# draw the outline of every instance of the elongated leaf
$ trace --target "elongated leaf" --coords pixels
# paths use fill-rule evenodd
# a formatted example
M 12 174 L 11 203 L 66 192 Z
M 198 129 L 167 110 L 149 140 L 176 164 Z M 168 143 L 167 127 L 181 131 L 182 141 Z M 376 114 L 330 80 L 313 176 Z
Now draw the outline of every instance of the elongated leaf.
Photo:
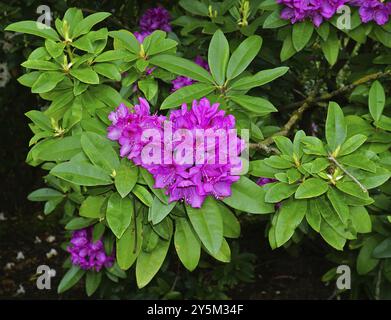
M 229 97 L 230 99 L 245 109 L 255 114 L 260 116 L 269 114 L 269 113 L 278 111 L 270 102 L 263 98 L 244 95 L 235 95 Z
M 259 72 L 252 76 L 248 76 L 241 78 L 233 83 L 229 88 L 236 90 L 249 90 L 255 87 L 261 86 L 274 80 L 284 75 L 289 69 L 288 67 L 279 67 L 277 68 L 271 69 L 259 71 Z
M 115 180 L 114 179 L 115 186 L 118 192 L 121 196 L 123 198 L 129 194 L 137 182 L 139 171 L 138 167 L 134 165 L 127 159 L 123 158 L 119 167 L 116 171 Z
M 376 121 L 379 121 L 381 116 L 382 115 L 385 104 L 385 93 L 383 87 L 379 81 L 375 81 L 372 85 L 369 92 L 369 109 L 373 119 Z
M 334 102 L 330 102 L 329 104 L 327 117 L 326 122 L 326 138 L 327 142 L 331 149 L 333 151 L 343 144 L 345 141 L 347 133 L 347 127 L 346 127 L 344 115 L 342 110 L 338 104 Z
M 294 234 L 295 230 L 300 224 L 306 214 L 307 208 L 307 200 L 297 200 L 291 199 L 284 202 L 279 210 L 277 214 L 277 218 L 275 230 L 275 236 L 277 248 L 286 243 L 292 236 Z
M 362 134 L 357 134 L 347 139 L 343 144 L 339 153 L 339 156 L 341 156 L 349 154 L 355 151 L 367 140 L 367 136 L 366 136 Z
M 102 278 L 102 273 L 100 272 L 89 271 L 86 275 L 86 284 L 85 282 L 87 296 L 89 296 L 93 295 L 98 288 L 101 282 Z
M 177 202 L 171 202 L 170 204 L 166 204 L 161 202 L 158 197 L 155 196 L 152 203 L 149 214 L 148 218 L 154 225 L 160 223 L 172 210 L 175 206 Z
M 261 47 L 262 43 L 262 37 L 254 35 L 249 37 L 241 43 L 233 53 L 228 63 L 227 72 L 227 79 L 233 79 L 243 72 L 248 66 L 252 61 L 258 53 Z
M 80 207 L 79 212 L 80 216 L 86 217 L 89 218 L 98 218 L 102 217 L 104 213 L 102 209 L 103 205 L 105 201 L 105 197 L 103 196 L 90 196 L 85 200 L 84 200 Z
M 56 31 L 42 23 L 35 21 L 20 21 L 22 22 L 17 22 L 10 25 L 5 28 L 5 31 L 11 31 L 30 34 L 35 35 L 40 37 L 57 41 L 59 40 L 59 37 Z
M 99 84 L 99 77 L 97 73 L 90 67 L 84 67 L 80 68 L 71 68 L 70 73 L 71 75 L 80 81 L 89 84 Z
M 186 76 L 194 80 L 200 81 L 200 82 L 212 84 L 213 80 L 210 74 L 205 69 L 198 65 L 194 62 L 183 58 L 172 55 L 162 54 L 163 55 L 158 55 L 150 59 L 150 63 L 157 66 L 169 71 L 175 74 Z
M 137 259 L 136 266 L 136 275 L 137 285 L 140 289 L 146 286 L 153 278 L 159 270 L 163 263 L 167 254 L 170 245 L 171 239 L 168 241 L 160 239 L 157 244 L 153 251 L 149 252 L 141 251 Z
M 231 207 L 241 211 L 256 214 L 264 214 L 274 212 L 274 204 L 265 203 L 265 191 L 253 181 L 244 176 L 242 176 L 238 181 L 232 184 L 231 189 L 232 193 L 231 196 L 223 199 L 224 203 Z
M 376 236 L 372 236 L 374 237 L 367 238 L 365 241 L 363 246 L 360 251 L 356 261 L 357 272 L 359 275 L 363 275 L 368 273 L 372 270 L 378 265 L 379 262 L 380 261 L 372 256 L 374 249 L 378 246 L 379 242 L 379 238 Z
M 83 163 L 79 162 L 76 163 L 72 162 L 65 162 L 55 166 L 50 172 L 51 174 L 64 180 L 78 185 L 90 186 L 107 185 L 112 184 L 112 181 L 109 175 L 104 170 L 87 163 Z
M 142 245 L 143 241 L 142 234 L 142 219 L 139 215 L 138 217 L 133 216 L 130 226 L 126 229 L 121 238 L 116 240 L 116 255 L 118 264 L 121 269 L 126 270 L 132 266 L 136 260 L 141 250 Z
M 106 218 L 109 226 L 117 238 L 121 238 L 123 234 L 130 224 L 132 217 L 134 213 L 132 200 L 129 198 L 122 198 L 118 193 L 113 193 L 110 197 L 108 201 L 106 213 Z
M 314 27 L 311 21 L 305 21 L 303 22 L 297 23 L 293 25 L 292 38 L 293 44 L 296 51 L 301 51 L 307 44 L 311 38 L 312 35 L 314 30 Z
M 200 241 L 196 235 L 189 221 L 185 218 L 177 218 L 175 221 L 175 231 L 174 240 L 175 248 L 179 258 L 183 264 L 189 271 L 193 271 L 197 267 L 200 257 L 201 252 L 201 248 Z
M 111 173 L 120 165 L 119 160 L 117 154 L 111 145 L 108 139 L 98 134 L 91 132 L 84 132 L 81 137 L 81 145 L 85 154 L 86 154 L 92 163 L 106 170 Z
M 298 185 L 293 185 L 285 183 L 279 182 L 281 183 L 276 183 L 271 187 L 267 190 L 265 197 L 265 201 L 271 203 L 277 203 L 289 197 L 296 192 L 296 190 L 298 187 Z
M 223 223 L 219 208 L 216 202 L 216 200 L 211 197 L 207 197 L 203 204 L 201 208 L 197 209 L 190 206 L 186 207 L 188 215 L 192 225 L 198 236 L 203 244 L 210 252 L 215 253 L 220 249 L 223 238 Z
M 60 199 L 64 197 L 64 195 L 60 192 L 56 190 L 49 188 L 42 188 L 34 191 L 28 195 L 27 199 L 31 201 L 39 201 L 39 202 L 43 201 L 47 201 L 51 200 Z
M 183 103 L 187 103 L 191 102 L 196 99 L 206 96 L 215 90 L 215 87 L 211 85 L 202 83 L 197 83 L 192 85 L 184 87 L 176 91 L 166 98 L 161 105 L 161 109 L 168 109 L 176 107 Z
M 68 290 L 74 286 L 83 276 L 85 273 L 85 271 L 74 265 L 67 271 L 67 272 L 62 279 L 58 287 L 57 291 L 59 294 L 64 292 Z
M 213 77 L 216 82 L 220 86 L 224 84 L 229 56 L 229 45 L 227 40 L 224 34 L 221 30 L 217 30 L 214 34 L 212 38 L 209 46 L 208 55 L 208 63 Z
M 295 198 L 298 199 L 302 199 L 311 198 L 319 196 L 323 194 L 327 191 L 329 187 L 327 182 L 321 179 L 317 178 L 310 178 L 306 180 L 298 187 L 298 188 L 295 194 Z
M 89 32 L 93 26 L 102 21 L 111 15 L 110 13 L 106 12 L 99 12 L 90 15 L 85 18 L 79 23 L 75 26 L 72 37 L 73 36 L 75 38 L 79 37 L 81 35 L 85 34 Z

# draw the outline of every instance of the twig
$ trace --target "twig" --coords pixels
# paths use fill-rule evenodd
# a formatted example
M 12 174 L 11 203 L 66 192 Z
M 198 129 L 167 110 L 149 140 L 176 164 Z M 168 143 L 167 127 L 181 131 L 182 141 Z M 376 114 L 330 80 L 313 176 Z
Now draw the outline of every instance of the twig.
M 383 261 L 381 261 L 379 267 L 377 277 L 375 291 L 375 300 L 380 300 L 381 285 L 382 275 L 383 265 Z
M 329 155 L 328 159 L 331 161 L 339 168 L 348 176 L 361 188 L 363 192 L 368 193 L 368 191 L 365 186 L 361 184 L 358 180 L 337 161 L 333 156 Z
M 306 102 L 312 103 L 316 103 L 318 102 L 332 99 L 334 97 L 353 90 L 353 89 L 362 84 L 382 78 L 386 77 L 391 76 L 391 70 L 387 70 L 389 71 L 375 73 L 373 74 L 367 75 L 355 81 L 351 84 L 342 87 L 330 93 L 326 93 L 321 95 L 320 96 L 313 99 L 307 98 L 301 101 L 296 102 L 288 105 L 285 107 L 289 108 L 292 108 L 297 107 L 305 103 Z

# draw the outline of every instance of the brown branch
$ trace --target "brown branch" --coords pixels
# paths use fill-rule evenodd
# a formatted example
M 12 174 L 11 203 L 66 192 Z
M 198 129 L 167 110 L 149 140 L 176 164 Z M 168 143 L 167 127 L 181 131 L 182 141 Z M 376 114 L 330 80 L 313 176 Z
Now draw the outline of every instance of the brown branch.
M 317 97 L 318 88 L 314 89 L 312 93 L 305 99 L 287 106 L 287 107 L 300 107 L 295 111 L 294 111 L 287 123 L 283 127 L 280 131 L 276 133 L 264 140 L 258 143 L 254 143 L 250 144 L 250 148 L 258 149 L 266 152 L 267 153 L 279 153 L 277 149 L 268 146 L 274 143 L 273 137 L 278 136 L 287 136 L 296 123 L 300 120 L 304 112 L 310 108 L 313 105 L 320 102 L 330 100 L 335 97 L 353 90 L 353 89 L 362 84 L 382 78 L 386 77 L 391 76 L 391 70 L 387 70 L 389 71 L 375 73 L 373 74 L 367 75 L 353 82 L 352 84 L 344 86 L 330 93 L 326 93 L 321 95 Z

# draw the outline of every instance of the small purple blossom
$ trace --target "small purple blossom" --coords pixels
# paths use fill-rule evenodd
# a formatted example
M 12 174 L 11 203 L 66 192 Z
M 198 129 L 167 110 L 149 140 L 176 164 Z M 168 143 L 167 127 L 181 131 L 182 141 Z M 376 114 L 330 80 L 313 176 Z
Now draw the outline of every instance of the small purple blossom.
M 359 7 L 359 11 L 360 17 L 362 22 L 367 23 L 373 21 L 379 25 L 383 25 L 387 23 L 389 19 L 391 12 L 391 3 L 386 3 L 382 1 L 376 0 L 352 0 L 351 4 Z
M 281 18 L 286 20 L 290 20 L 292 24 L 303 21 L 307 19 L 311 20 L 315 26 L 319 27 L 325 19 L 327 20 L 334 16 L 339 8 L 349 0 L 277 0 L 277 3 L 281 4 L 285 6 L 281 12 Z
M 150 8 L 144 13 L 140 19 L 140 29 L 142 33 L 151 33 L 156 30 L 161 30 L 167 32 L 171 32 L 170 15 L 168 11 L 164 8 L 160 7 Z
M 72 237 L 70 241 L 70 245 L 67 247 L 67 251 L 71 254 L 71 258 L 72 264 L 80 267 L 81 269 L 86 270 L 100 271 L 103 266 L 109 268 L 113 265 L 114 261 L 114 253 L 108 256 L 105 251 L 102 240 L 98 240 L 93 243 L 92 236 L 92 227 L 88 227 L 90 228 L 81 229 L 73 232 Z
M 183 87 L 185 87 L 193 84 L 197 82 L 196 81 L 190 78 L 183 76 L 178 76 L 178 77 L 171 81 L 173 86 L 171 90 L 173 92 Z M 194 61 L 195 63 L 203 68 L 208 71 L 209 71 L 209 68 L 208 64 L 201 56 L 197 56 Z
M 134 31 L 134 36 L 135 36 L 139 43 L 143 43 L 144 39 L 152 33 L 148 32 L 140 32 L 136 31 L 135 33 Z

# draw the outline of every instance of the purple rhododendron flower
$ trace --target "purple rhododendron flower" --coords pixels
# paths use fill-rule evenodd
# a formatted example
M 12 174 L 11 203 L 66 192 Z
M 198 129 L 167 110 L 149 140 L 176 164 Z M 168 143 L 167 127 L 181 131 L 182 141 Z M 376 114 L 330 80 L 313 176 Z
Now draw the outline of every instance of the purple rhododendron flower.
M 281 18 L 286 20 L 290 20 L 292 24 L 303 21 L 306 19 L 310 19 L 315 26 L 319 27 L 325 19 L 327 20 L 334 16 L 338 9 L 340 7 L 345 4 L 349 0 L 277 0 L 277 3 L 285 5 L 285 6 L 281 12 Z
M 108 127 L 108 133 L 107 137 L 111 140 L 118 141 L 121 147 L 120 152 L 121 157 L 127 157 L 139 166 L 141 163 L 140 155 L 143 148 L 148 142 L 144 142 L 140 139 L 144 130 L 157 128 L 161 127 L 164 120 L 164 116 L 150 115 L 150 107 L 146 99 L 140 98 L 139 99 L 140 104 L 134 106 L 134 112 L 132 112 L 122 103 L 115 111 L 110 113 L 108 117 L 111 121 L 112 125 Z
M 375 21 L 379 25 L 384 25 L 389 21 L 389 17 L 391 13 L 391 3 L 384 3 L 383 1 L 375 0 L 355 0 L 350 2 L 351 4 L 359 7 L 359 12 L 362 22 L 367 23 L 371 21 Z
M 152 8 L 147 10 L 140 19 L 140 24 L 139 22 L 141 32 L 144 33 L 146 32 L 151 33 L 156 30 L 160 30 L 168 32 L 172 31 L 170 23 L 170 15 L 168 11 L 164 8 L 160 7 Z
M 228 131 L 235 128 L 235 118 L 231 115 L 226 115 L 224 110 L 219 110 L 219 103 L 212 104 L 205 98 L 193 102 L 192 108 L 188 110 L 187 105 L 183 104 L 181 109 L 171 111 L 168 122 L 164 123 L 164 117 L 150 114 L 148 102 L 140 97 L 140 105 L 134 106 L 134 113 L 131 113 L 127 107 L 122 105 L 108 116 L 112 123 L 108 130 L 108 137 L 119 142 L 121 146 L 120 156 L 126 156 L 137 164 L 142 166 L 152 174 L 155 180 L 155 188 L 165 189 L 170 202 L 182 200 L 194 207 L 199 208 L 208 195 L 220 199 L 231 195 L 231 184 L 239 179 L 240 175 L 234 174 L 235 170 L 240 171 L 242 164 L 238 156 L 243 150 L 246 144 L 236 134 Z M 190 162 L 183 162 L 175 156 L 176 147 L 184 142 L 190 151 L 199 150 L 200 142 L 207 152 L 191 154 Z M 183 141 L 164 136 L 163 128 L 166 123 L 170 123 L 172 134 L 185 129 L 190 135 L 190 139 Z M 143 156 L 144 149 L 147 145 L 157 149 L 161 156 L 158 162 L 147 162 Z M 150 139 L 145 142 L 145 137 L 141 135 L 145 129 L 153 129 L 157 130 Z M 167 147 L 173 158 L 168 162 L 164 161 Z M 226 145 L 222 146 L 217 131 L 226 137 Z M 199 136 L 200 130 L 205 135 Z
M 106 253 L 103 244 L 102 240 L 98 240 L 93 243 L 92 236 L 92 227 L 79 230 L 73 232 L 72 237 L 70 241 L 70 245 L 67 247 L 67 251 L 71 254 L 71 258 L 72 264 L 79 266 L 81 269 L 88 270 L 100 271 L 103 266 L 109 268 L 113 265 L 114 261 L 114 251 L 109 257 Z
M 198 82 L 192 79 L 184 76 L 178 76 L 178 77 L 171 81 L 173 86 L 171 90 L 173 92 L 183 87 L 185 87 L 193 84 Z M 209 67 L 208 64 L 201 56 L 197 56 L 194 61 L 197 64 L 206 70 L 209 71 Z
M 210 195 L 218 199 L 231 196 L 231 184 L 239 179 L 241 176 L 231 174 L 232 170 L 241 168 L 241 161 L 233 161 L 233 157 L 238 156 L 244 148 L 244 141 L 236 136 L 229 136 L 228 130 L 235 129 L 235 118 L 231 115 L 226 115 L 224 110 L 219 110 L 219 103 L 211 104 L 208 99 L 203 98 L 199 101 L 193 101 L 192 108 L 188 110 L 187 105 L 183 104 L 181 109 L 172 111 L 169 118 L 173 132 L 184 129 L 189 130 L 193 139 L 188 143 L 189 149 L 196 150 L 199 143 L 204 144 L 209 148 L 214 148 L 213 156 L 215 156 L 215 161 L 210 161 L 212 160 L 207 152 L 204 160 L 200 162 L 196 153 L 192 155 L 192 163 L 181 164 L 174 158 L 171 164 L 160 164 L 147 167 L 148 171 L 154 176 L 156 188 L 165 188 L 170 202 L 179 200 L 183 200 L 192 206 L 197 208 L 201 207 L 206 197 Z M 231 157 L 229 154 L 223 162 L 219 157 L 221 150 L 220 140 L 215 138 L 213 143 L 208 142 L 207 137 L 203 136 L 203 141 L 197 137 L 197 129 L 209 130 L 214 133 L 221 129 L 229 139 L 228 144 L 232 144 L 235 154 Z M 173 143 L 173 150 L 184 141 L 177 141 Z
M 143 43 L 144 39 L 152 33 L 148 32 L 136 32 L 138 31 L 134 32 L 134 36 L 135 36 L 139 43 Z

